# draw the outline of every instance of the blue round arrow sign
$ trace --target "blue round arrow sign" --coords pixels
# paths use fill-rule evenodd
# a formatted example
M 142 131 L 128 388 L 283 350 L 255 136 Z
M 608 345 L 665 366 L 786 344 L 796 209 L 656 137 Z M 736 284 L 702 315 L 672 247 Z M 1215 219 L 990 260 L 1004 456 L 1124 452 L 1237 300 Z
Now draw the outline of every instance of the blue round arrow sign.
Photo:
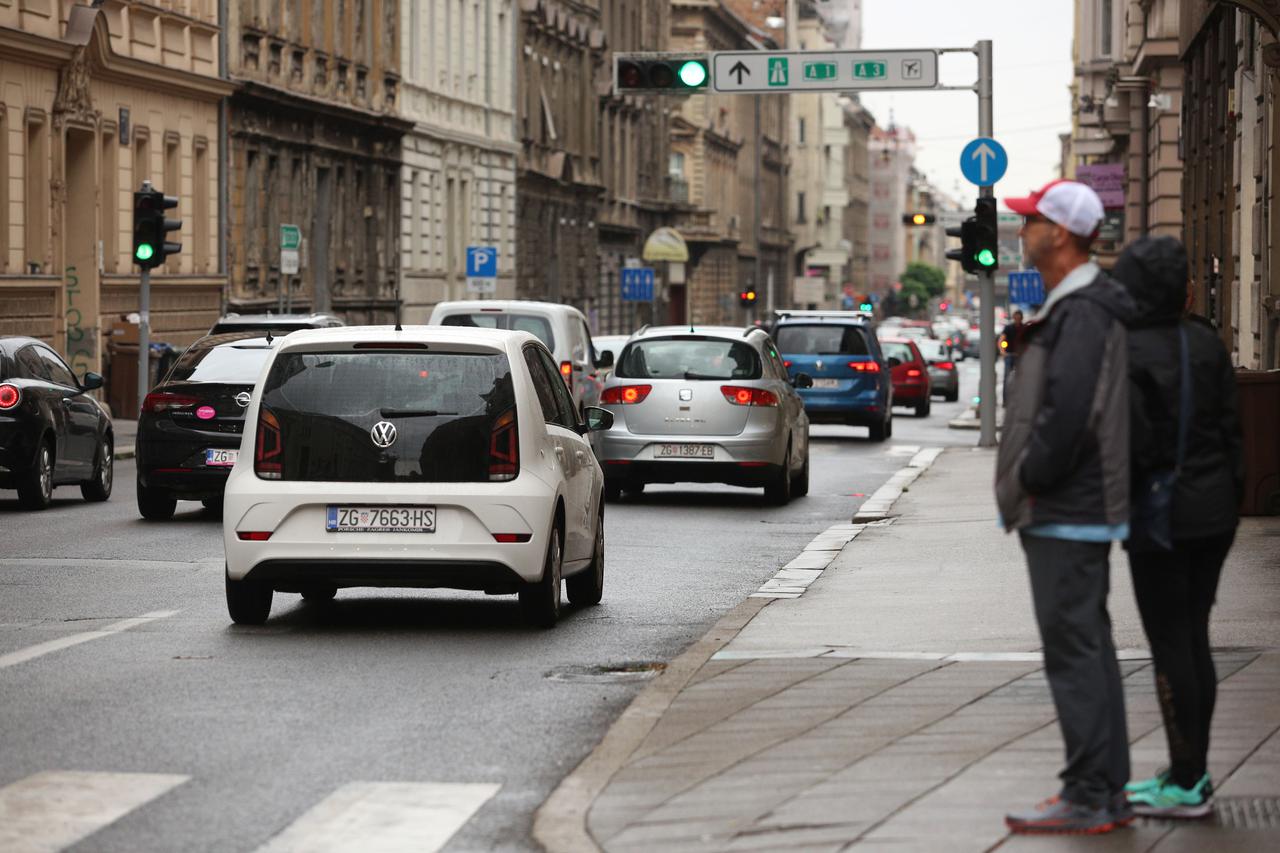
M 994 139 L 981 137 L 973 140 L 964 147 L 960 159 L 961 170 L 967 181 L 979 186 L 989 186 L 995 184 L 1005 175 L 1008 165 L 1008 157 L 1004 148 Z

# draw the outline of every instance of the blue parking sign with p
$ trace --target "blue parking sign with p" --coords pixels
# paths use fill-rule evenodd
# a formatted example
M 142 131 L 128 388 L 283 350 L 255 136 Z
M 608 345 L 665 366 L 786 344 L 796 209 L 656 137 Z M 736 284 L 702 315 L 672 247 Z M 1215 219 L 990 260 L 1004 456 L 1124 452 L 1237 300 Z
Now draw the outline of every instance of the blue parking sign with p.
M 495 247 L 481 246 L 468 246 L 466 253 L 466 275 L 470 278 L 493 278 L 497 277 L 498 251 Z

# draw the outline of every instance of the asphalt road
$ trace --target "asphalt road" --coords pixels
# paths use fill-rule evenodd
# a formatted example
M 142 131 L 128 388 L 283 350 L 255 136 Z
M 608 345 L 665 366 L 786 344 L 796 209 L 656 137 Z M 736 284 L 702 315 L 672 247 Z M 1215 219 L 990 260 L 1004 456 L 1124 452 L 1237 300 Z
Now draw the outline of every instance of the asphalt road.
M 935 401 L 932 417 L 920 420 L 898 409 L 892 440 L 872 445 L 861 428 L 814 427 L 811 494 L 783 508 L 768 506 L 759 491 L 710 486 L 652 486 L 640 497 L 607 508 L 606 598 L 600 607 L 570 611 L 553 632 L 523 628 L 514 598 L 448 591 L 343 590 L 330 605 L 303 604 L 297 595 L 277 594 L 270 622 L 257 628 L 232 626 L 223 601 L 220 519 L 186 502 L 171 523 L 144 523 L 134 509 L 133 462 L 116 463 L 116 493 L 107 505 L 86 505 L 74 488 L 58 489 L 52 509 L 36 514 L 19 512 L 12 492 L 0 492 L 0 809 L 5 787 L 44 773 L 161 774 L 93 777 L 110 795 L 155 782 L 153 793 L 118 807 L 119 819 L 81 827 L 77 851 L 257 850 L 300 818 L 335 793 L 350 795 L 352 783 L 444 783 L 463 800 L 447 850 L 531 850 L 531 815 L 563 776 L 590 751 L 642 684 L 554 677 L 568 668 L 670 660 L 831 524 L 848 521 L 856 507 L 919 447 L 976 444 L 977 433 L 948 430 L 946 424 L 963 406 Z M 965 398 L 976 388 L 976 363 L 962 363 Z M 35 777 L 56 787 L 63 776 Z

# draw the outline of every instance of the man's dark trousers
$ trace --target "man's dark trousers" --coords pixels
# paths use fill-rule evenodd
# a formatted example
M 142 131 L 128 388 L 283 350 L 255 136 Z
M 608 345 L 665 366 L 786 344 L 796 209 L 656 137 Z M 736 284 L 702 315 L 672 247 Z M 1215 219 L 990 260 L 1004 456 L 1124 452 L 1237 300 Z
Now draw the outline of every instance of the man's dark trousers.
M 1044 648 L 1045 668 L 1065 744 L 1066 766 L 1060 774 L 1063 784 L 1061 796 L 1073 802 L 1093 807 L 1105 807 L 1128 781 L 1130 768 L 1123 690 L 1107 606 L 1110 542 L 1095 543 L 1035 536 L 1023 532 L 1020 539 L 1028 561 L 1034 606 Z

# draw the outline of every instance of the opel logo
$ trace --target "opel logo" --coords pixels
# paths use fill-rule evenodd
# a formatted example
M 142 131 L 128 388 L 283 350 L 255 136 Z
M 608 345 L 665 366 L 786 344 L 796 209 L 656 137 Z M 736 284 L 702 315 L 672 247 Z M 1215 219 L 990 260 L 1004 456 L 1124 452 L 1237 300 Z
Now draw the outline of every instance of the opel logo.
M 373 426 L 371 430 L 371 436 L 374 443 L 377 447 L 385 449 L 394 444 L 397 438 L 397 428 L 391 422 L 385 421 L 380 421 Z
M 693 389 L 686 388 L 679 390 L 679 401 L 691 401 L 693 394 Z
M 242 408 L 247 408 L 251 401 L 251 396 L 249 392 L 241 392 L 235 396 L 234 401 Z

